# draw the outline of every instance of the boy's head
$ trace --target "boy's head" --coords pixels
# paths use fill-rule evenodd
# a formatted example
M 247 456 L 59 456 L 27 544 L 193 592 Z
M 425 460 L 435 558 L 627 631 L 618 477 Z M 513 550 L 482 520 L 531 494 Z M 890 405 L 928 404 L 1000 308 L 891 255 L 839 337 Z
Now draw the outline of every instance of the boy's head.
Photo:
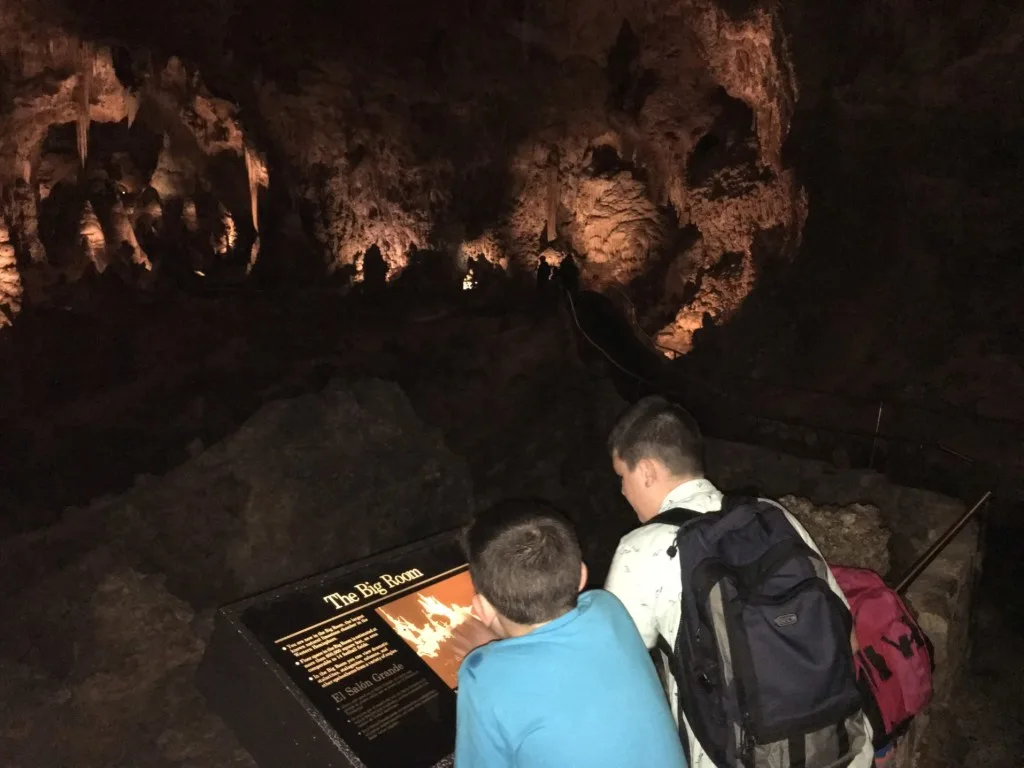
M 586 580 L 586 568 L 582 561 L 580 546 L 569 521 L 547 503 L 539 500 L 510 500 L 498 504 L 479 514 L 467 530 L 465 539 L 471 575 L 477 595 L 474 599 L 474 614 L 501 636 L 516 634 L 557 618 L 575 607 L 578 594 Z
M 608 447 L 614 470 L 622 478 L 622 492 L 643 523 L 657 515 L 662 503 L 669 492 L 682 482 L 703 477 L 702 439 L 699 428 L 690 415 L 682 408 L 659 396 L 649 396 L 638 401 L 623 414 L 610 433 Z

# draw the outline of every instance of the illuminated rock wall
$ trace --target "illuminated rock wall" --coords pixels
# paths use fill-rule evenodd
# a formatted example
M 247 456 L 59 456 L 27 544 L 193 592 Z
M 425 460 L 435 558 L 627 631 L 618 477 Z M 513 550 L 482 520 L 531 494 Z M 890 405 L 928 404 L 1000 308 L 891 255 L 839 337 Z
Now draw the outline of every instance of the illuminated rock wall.
M 259 136 L 282 173 L 279 191 L 301 215 L 304 236 L 317 244 L 323 268 L 360 280 L 365 253 L 376 246 L 394 280 L 417 251 L 430 250 L 464 272 L 469 256 L 481 256 L 511 273 L 533 271 L 545 241 L 577 257 L 586 286 L 627 288 L 647 278 L 653 264 L 672 262 L 650 313 L 667 319 L 680 310 L 677 286 L 698 285 L 695 302 L 664 328 L 665 339 L 684 349 L 697 319 L 727 317 L 753 286 L 756 271 L 753 241 L 764 230 L 783 230 L 780 248 L 788 252 L 798 243 L 807 201 L 782 163 L 781 152 L 797 92 L 782 28 L 773 4 L 758 5 L 735 18 L 709 2 L 617 2 L 596 8 L 582 0 L 528 5 L 518 16 L 500 7 L 426 6 L 389 27 L 380 16 L 363 12 L 364 42 L 340 47 L 308 36 L 305 62 L 284 76 L 271 57 L 286 55 L 301 33 L 280 28 L 262 48 L 235 28 L 239 42 L 223 57 L 197 55 L 185 29 L 173 31 L 166 53 L 139 47 L 155 29 L 109 30 L 128 47 L 115 49 L 69 32 L 50 16 L 13 2 L 5 11 L 10 40 L 4 61 L 12 76 L 15 110 L 0 132 L 0 170 L 10 181 L 6 203 L 21 267 L 52 262 L 72 280 L 91 262 L 160 267 L 160 250 L 184 250 L 190 268 L 204 275 L 240 247 L 249 273 L 260 252 L 288 261 L 257 235 L 261 187 L 272 183 L 267 163 L 248 133 Z M 41 243 L 37 231 L 40 200 L 53 200 L 53 189 L 97 177 L 96 123 L 141 123 L 164 141 L 156 162 L 117 205 L 78 194 L 72 221 L 98 219 L 108 247 L 100 259 L 94 231 L 81 243 Z M 688 157 L 716 120 L 720 90 L 749 106 L 757 157 L 739 169 L 725 165 L 703 186 L 687 182 Z M 78 164 L 44 149 L 52 127 L 76 124 Z M 231 14 L 216 12 L 198 35 L 208 42 L 224 39 Z M 233 174 L 248 177 L 246 200 L 224 178 L 224 156 L 233 157 Z M 691 225 L 699 232 L 699 245 L 681 249 L 678 231 Z M 724 258 L 737 252 L 744 257 L 738 270 L 714 271 Z M 749 185 L 721 184 L 739 174 L 757 176 Z M 159 245 L 125 231 L 125 218 Z M 192 54 L 187 64 L 171 55 L 175 44 Z M 90 28 L 115 24 L 113 16 L 98 15 Z M 216 97 L 205 84 L 217 82 Z
M 166 205 L 179 207 L 198 193 L 213 196 L 213 208 L 229 206 L 227 219 L 249 221 L 251 212 L 225 193 L 225 177 L 248 175 L 243 156 L 245 144 L 236 104 L 211 95 L 198 75 L 172 56 L 159 66 L 148 60 L 145 77 L 128 85 L 111 46 L 91 43 L 58 24 L 42 5 L 5 3 L 0 15 L 6 31 L 0 59 L 5 72 L 7 109 L 0 130 L 0 202 L 9 226 L 19 271 L 25 279 L 25 303 L 45 304 L 58 275 L 73 283 L 90 267 L 100 273 L 113 264 L 129 281 L 154 268 L 145 243 L 161 231 L 156 225 Z M 165 145 L 154 166 L 139 169 L 137 147 L 150 135 Z M 256 184 L 266 186 L 268 181 L 257 150 L 250 151 L 257 160 L 248 164 L 263 172 Z M 73 144 L 62 140 L 69 126 L 75 136 Z M 202 247 L 215 253 L 216 242 Z

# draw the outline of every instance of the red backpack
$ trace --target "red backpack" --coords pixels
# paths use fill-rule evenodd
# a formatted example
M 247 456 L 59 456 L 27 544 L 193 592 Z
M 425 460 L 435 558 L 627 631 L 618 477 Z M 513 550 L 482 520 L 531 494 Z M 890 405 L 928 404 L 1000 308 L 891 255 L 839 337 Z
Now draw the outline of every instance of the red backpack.
M 859 683 L 865 698 L 865 711 L 873 727 L 875 749 L 885 747 L 907 730 L 913 717 L 920 713 L 931 699 L 934 664 L 933 646 L 899 595 L 885 584 L 881 577 L 872 570 L 832 566 L 832 570 L 849 603 L 860 648 L 855 658 Z

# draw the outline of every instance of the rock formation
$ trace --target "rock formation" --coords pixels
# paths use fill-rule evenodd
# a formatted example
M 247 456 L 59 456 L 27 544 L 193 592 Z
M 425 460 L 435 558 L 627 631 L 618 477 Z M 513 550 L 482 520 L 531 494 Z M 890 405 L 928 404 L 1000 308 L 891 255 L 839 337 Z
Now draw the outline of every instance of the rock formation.
M 398 388 L 379 382 L 367 382 L 350 389 L 338 384 L 320 394 L 268 405 L 225 442 L 215 445 L 156 485 L 139 488 L 128 498 L 122 512 L 139 539 L 145 559 L 162 567 L 177 594 L 204 601 L 260 591 L 344 561 L 355 559 L 462 524 L 469 514 L 471 489 L 463 465 L 446 451 L 437 432 L 423 427 Z M 182 527 L 181 508 L 189 508 L 196 522 Z M 218 595 L 210 596 L 210 584 L 221 584 Z M 321 479 L 311 486 L 306 480 L 313 475 Z
M 0 132 L 0 176 L 4 181 L 3 205 L 21 270 L 31 269 L 42 274 L 32 281 L 25 300 L 46 303 L 46 297 L 31 292 L 48 290 L 53 281 L 42 273 L 54 268 L 73 281 L 79 276 L 67 270 L 76 250 L 101 271 L 106 267 L 97 249 L 104 238 L 107 258 L 151 269 L 152 264 L 135 231 L 137 200 L 147 186 L 156 189 L 162 199 L 175 201 L 193 193 L 201 180 L 235 220 L 240 213 L 249 219 L 249 200 L 225 191 L 239 179 L 253 178 L 244 156 L 242 131 L 234 104 L 212 95 L 178 58 L 170 57 L 161 69 L 150 62 L 126 72 L 123 58 L 115 61 L 114 48 L 86 39 L 58 20 L 64 15 L 18 2 L 6 4 L 2 15 L 9 40 L 0 53 L 8 82 L 6 97 L 12 105 Z M 79 223 L 69 227 L 60 222 L 75 221 L 79 213 L 45 209 L 74 204 L 83 194 L 70 192 L 80 185 L 116 189 L 116 199 L 100 204 L 92 195 Z M 151 196 L 142 223 L 156 236 Z M 149 161 L 154 136 L 163 138 L 163 151 Z M 253 182 L 258 190 L 270 182 L 264 166 Z M 73 126 L 74 142 L 63 146 L 63 126 Z M 63 185 L 69 193 L 54 198 L 53 191 Z M 54 224 L 41 233 L 40 219 Z M 78 245 L 83 234 L 88 244 L 84 251 Z
M 82 246 L 86 255 L 93 264 L 97 272 L 103 273 L 111 261 L 106 250 L 106 239 L 99 221 L 90 202 L 86 200 L 79 222 L 79 229 Z
M 109 213 L 109 224 L 110 230 L 109 247 L 111 254 L 117 257 L 122 257 L 125 262 L 139 266 L 151 271 L 152 266 L 147 255 L 143 251 L 139 244 L 134 231 L 133 224 L 121 200 L 116 200 Z
M 790 495 L 779 498 L 779 502 L 801 522 L 818 546 L 826 560 L 831 564 L 871 569 L 884 576 L 890 576 L 890 532 L 878 508 L 872 505 L 854 504 L 843 506 L 829 506 L 815 505 L 807 499 Z
M 70 192 L 98 174 L 116 187 L 133 165 L 138 181 L 119 194 L 138 243 L 90 197 L 101 225 L 129 244 L 131 262 L 151 261 L 158 280 L 269 281 L 338 277 L 332 284 L 363 280 L 364 254 L 376 248 L 393 283 L 411 262 L 429 267 L 444 290 L 464 280 L 471 256 L 481 256 L 512 278 L 536 271 L 542 248 L 578 259 L 583 286 L 628 295 L 636 306 L 637 321 L 668 356 L 690 353 L 700 329 L 735 325 L 766 273 L 784 272 L 799 248 L 826 261 L 837 232 L 857 232 L 856 252 L 874 255 L 878 268 L 898 270 L 884 285 L 899 285 L 901 273 L 924 274 L 932 244 L 992 239 L 991 259 L 1013 247 L 1017 233 L 1010 203 L 968 191 L 969 205 L 956 203 L 965 186 L 929 166 L 955 127 L 974 111 L 989 116 L 990 145 L 1006 155 L 996 187 L 1015 191 L 1012 133 L 1018 101 L 1011 69 L 1020 45 L 1020 16 L 1010 7 L 987 15 L 946 9 L 932 22 L 910 6 L 827 9 L 775 0 L 616 0 L 597 8 L 593 0 L 522 4 L 422 2 L 412 12 L 391 0 L 365 8 L 341 26 L 312 12 L 298 22 L 269 7 L 235 14 L 229 1 L 212 10 L 190 0 L 176 7 L 174 28 L 124 2 L 100 10 L 56 0 L 11 0 L 2 10 L 8 42 L 0 55 L 10 80 L 5 99 L 12 106 L 0 130 L 0 183 L 28 308 L 58 281 L 23 274 L 51 269 L 74 281 L 65 267 L 81 198 Z M 821 356 L 856 302 L 873 301 L 879 290 L 872 279 L 858 289 L 857 258 L 849 255 L 822 327 Z M 919 301 L 952 308 L 937 280 L 923 279 L 912 288 Z M 888 326 L 921 328 L 894 320 L 857 336 L 854 356 L 864 358 Z M 963 177 L 989 160 L 966 140 L 957 140 Z M 828 182 L 837 173 L 858 185 L 858 205 L 848 207 Z M 897 157 L 916 167 L 891 185 L 882 178 Z M 885 110 L 906 104 L 906 132 Z M 916 214 L 911 199 L 930 201 L 935 215 Z M 950 251 L 943 274 L 965 269 Z M 981 87 L 987 72 L 1002 74 L 998 87 Z M 866 227 L 892 213 L 901 224 Z M 886 261 L 888 251 L 917 255 Z M 971 313 L 949 309 L 945 321 Z M 899 305 L 898 288 L 884 302 Z M 845 52 L 864 49 L 863 62 Z
M 23 288 L 17 265 L 15 248 L 10 239 L 9 229 L 4 221 L 0 217 L 0 329 L 12 324 L 21 307 Z
M 51 126 L 75 123 L 77 159 L 84 165 L 100 161 L 97 125 L 123 122 L 134 135 L 149 131 L 163 138 L 154 164 L 122 203 L 129 210 L 145 186 L 154 188 L 163 207 L 183 205 L 185 228 L 192 226 L 188 200 L 209 189 L 216 209 L 195 247 L 222 258 L 244 242 L 250 272 L 267 239 L 261 235 L 260 189 L 270 186 L 270 164 L 280 167 L 288 199 L 305 207 L 308 232 L 319 242 L 324 269 L 360 272 L 362 255 L 376 246 L 395 280 L 416 251 L 431 249 L 454 260 L 455 271 L 465 270 L 463 253 L 474 251 L 514 272 L 535 270 L 541 238 L 579 257 L 585 286 L 631 290 L 658 262 L 673 262 L 654 294 L 650 323 L 680 311 L 677 285 L 699 285 L 697 302 L 666 327 L 667 338 L 685 347 L 696 317 L 725 318 L 752 288 L 759 232 L 784 230 L 776 249 L 788 254 L 798 242 L 807 202 L 780 155 L 797 94 L 781 18 L 773 4 L 758 5 L 734 18 L 712 2 L 619 3 L 595 16 L 589 2 L 570 0 L 515 17 L 493 10 L 473 14 L 474 36 L 456 30 L 453 8 L 436 18 L 436 44 L 419 54 L 426 67 L 383 66 L 310 41 L 308 54 L 316 63 L 295 68 L 296 85 L 258 70 L 255 79 L 234 56 L 208 71 L 171 55 L 162 66 L 146 48 L 107 48 L 15 3 L 8 14 L 12 28 L 35 29 L 35 43 L 18 46 L 10 67 L 19 110 L 0 140 L 0 163 L 30 169 L 11 217 L 15 243 L 35 261 L 44 259 L 32 205 L 58 183 L 54 160 L 43 169 L 37 157 Z M 744 184 L 694 186 L 687 181 L 688 157 L 715 121 L 717 91 L 723 90 L 752 110 L 756 162 L 715 169 L 722 178 L 757 177 Z M 128 243 L 133 263 L 149 262 L 116 204 L 111 208 L 109 244 Z M 700 258 L 679 250 L 678 227 L 690 224 L 701 232 Z M 237 156 L 249 192 L 244 199 L 224 172 L 223 155 Z M 381 61 L 415 34 L 411 18 L 376 56 Z M 742 252 L 742 268 L 728 280 L 714 274 L 719 263 Z M 231 91 L 235 101 L 211 95 L 206 74 Z M 53 81 L 45 93 L 31 77 L 39 73 Z M 133 225 L 150 226 L 155 216 L 134 214 Z M 520 67 L 520 84 L 504 74 Z

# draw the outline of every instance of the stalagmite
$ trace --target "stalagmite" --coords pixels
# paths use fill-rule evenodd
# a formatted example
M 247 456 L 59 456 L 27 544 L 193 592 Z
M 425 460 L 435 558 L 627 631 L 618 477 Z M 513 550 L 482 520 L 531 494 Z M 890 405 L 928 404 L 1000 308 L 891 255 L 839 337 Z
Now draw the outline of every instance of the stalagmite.
M 260 248 L 260 236 L 257 234 L 251 247 L 249 259 L 246 269 L 246 275 L 249 275 L 252 271 L 258 259 Z
M 84 168 L 88 151 L 88 136 L 90 120 L 90 106 L 93 72 L 93 55 L 88 46 L 83 45 L 80 52 L 80 74 L 77 94 L 78 98 L 77 109 L 77 143 L 79 159 Z
M 184 201 L 182 206 L 181 221 L 186 230 L 191 234 L 195 234 L 198 230 L 199 226 L 197 208 L 194 200 L 190 198 Z
M 233 250 L 237 239 L 237 229 L 233 218 L 230 212 L 222 203 L 218 203 L 218 226 L 211 237 L 211 243 L 213 251 L 220 256 L 226 255 Z
M 162 230 L 163 214 L 163 205 L 158 193 L 152 187 L 148 187 L 142 193 L 136 206 L 134 230 L 148 236 L 155 236 Z
M 109 265 L 110 261 L 106 251 L 106 240 L 98 218 L 90 202 L 86 201 L 79 219 L 79 226 L 80 242 L 83 250 L 92 262 L 98 272 L 102 274 Z
M 250 197 L 251 214 L 255 237 L 252 245 L 246 270 L 246 274 L 250 274 L 256 263 L 260 250 L 260 233 L 258 217 L 258 193 L 261 186 L 269 186 L 269 173 L 266 165 L 248 143 L 244 143 L 244 154 Z
M 265 187 L 269 185 L 269 176 L 265 164 L 247 142 L 244 146 L 244 157 L 249 189 L 252 221 L 255 232 L 259 232 L 258 209 L 258 191 L 261 186 Z
M 164 132 L 162 149 L 159 154 L 156 166 L 148 184 L 154 188 L 164 202 L 179 197 L 183 197 L 190 186 L 187 174 L 172 153 L 170 137 Z
M 11 241 L 9 230 L 5 221 L 0 217 L 0 328 L 12 324 L 15 317 L 21 309 L 23 289 L 20 274 L 17 267 L 15 249 Z
M 148 270 L 152 270 L 152 265 L 148 257 L 139 244 L 134 232 L 131 220 L 122 203 L 118 199 L 110 210 L 110 228 L 112 235 L 110 243 L 112 253 L 118 255 L 123 252 L 127 253 L 131 262 Z

